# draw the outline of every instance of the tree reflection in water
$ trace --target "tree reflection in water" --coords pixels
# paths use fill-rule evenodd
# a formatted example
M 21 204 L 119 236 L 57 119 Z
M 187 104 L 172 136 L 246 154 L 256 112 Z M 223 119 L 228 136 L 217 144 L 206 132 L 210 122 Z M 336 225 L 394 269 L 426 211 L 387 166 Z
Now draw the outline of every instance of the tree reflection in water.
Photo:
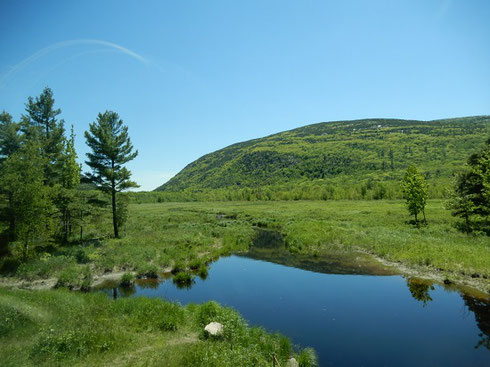
M 477 324 L 481 332 L 479 335 L 480 339 L 475 348 L 484 347 L 490 350 L 490 302 L 486 300 L 479 299 L 462 293 L 462 297 L 465 302 L 466 306 L 474 313 Z
M 481 332 L 479 335 L 480 339 L 475 347 L 476 349 L 482 347 L 486 348 L 490 350 L 490 301 L 471 296 L 464 293 L 460 293 L 465 303 L 469 310 L 474 313 L 477 325 Z M 422 302 L 424 307 L 426 306 L 428 302 L 432 301 L 432 298 L 428 292 L 435 289 L 432 282 L 426 280 L 414 278 L 409 278 L 407 281 L 407 285 L 413 298 Z
M 423 308 L 429 302 L 433 300 L 428 292 L 435 289 L 432 283 L 426 280 L 419 279 L 415 278 L 407 278 L 407 285 L 413 298 L 419 301 L 423 302 Z

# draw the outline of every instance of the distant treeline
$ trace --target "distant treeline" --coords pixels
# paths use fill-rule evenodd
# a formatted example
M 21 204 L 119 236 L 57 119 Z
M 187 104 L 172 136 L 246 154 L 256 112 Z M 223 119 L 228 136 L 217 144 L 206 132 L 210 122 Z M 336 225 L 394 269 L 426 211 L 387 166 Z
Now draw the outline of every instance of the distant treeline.
M 279 185 L 272 185 L 254 188 L 231 188 L 205 189 L 200 191 L 184 190 L 177 192 L 162 191 L 144 192 L 133 192 L 129 194 L 132 203 L 145 203 L 191 201 L 272 201 L 283 200 L 287 201 L 302 200 L 363 200 L 402 199 L 403 195 L 399 181 L 376 181 L 372 179 L 367 179 L 361 182 L 356 182 L 338 177 L 334 179 L 308 181 Z M 450 180 L 444 181 L 440 179 L 434 180 L 428 179 L 429 198 L 434 199 L 447 197 L 447 191 L 450 186 Z

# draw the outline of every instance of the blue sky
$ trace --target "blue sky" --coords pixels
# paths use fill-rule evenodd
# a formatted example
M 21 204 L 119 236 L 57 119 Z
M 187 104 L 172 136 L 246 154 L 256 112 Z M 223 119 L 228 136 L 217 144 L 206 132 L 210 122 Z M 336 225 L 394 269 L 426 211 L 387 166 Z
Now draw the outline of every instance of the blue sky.
M 38 95 L 46 85 L 51 87 L 67 124 L 74 124 L 80 161 L 85 159 L 86 148 L 83 133 L 99 112 L 116 110 L 129 127 L 131 138 L 140 155 L 128 165 L 143 190 L 153 189 L 198 157 L 231 144 L 316 122 L 373 117 L 424 119 L 490 114 L 490 2 L 473 0 L 367 1 L 268 1 L 28 1 L 0 0 L 0 110 L 4 109 L 18 119 L 23 111 L 26 97 Z

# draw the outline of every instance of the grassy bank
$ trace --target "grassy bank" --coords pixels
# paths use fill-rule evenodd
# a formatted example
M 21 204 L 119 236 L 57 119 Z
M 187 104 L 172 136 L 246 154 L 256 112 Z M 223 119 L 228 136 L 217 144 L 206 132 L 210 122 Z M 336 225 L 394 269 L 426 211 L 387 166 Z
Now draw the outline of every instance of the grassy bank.
M 8 262 L 4 265 L 4 272 L 8 270 L 18 278 L 30 280 L 41 278 L 54 277 L 61 281 L 61 285 L 73 284 L 79 286 L 90 281 L 90 272 L 97 274 L 119 271 L 133 271 L 141 276 L 151 276 L 162 270 L 194 268 L 198 269 L 213 259 L 232 252 L 247 250 L 255 235 L 254 227 L 265 227 L 282 232 L 290 252 L 319 256 L 333 249 L 342 251 L 359 250 L 367 251 L 387 260 L 400 263 L 406 266 L 420 266 L 446 274 L 449 278 L 463 276 L 484 279 L 490 277 L 490 238 L 483 235 L 469 235 L 458 232 L 454 227 L 455 220 L 445 208 L 443 201 L 429 201 L 426 212 L 429 225 L 418 228 L 407 223 L 409 219 L 402 201 L 298 201 L 294 202 L 244 202 L 136 204 L 131 206 L 129 220 L 123 231 L 123 239 L 98 239 L 79 244 L 72 244 L 54 252 L 41 254 L 27 263 L 19 266 Z M 110 228 L 101 223 L 98 229 L 99 233 L 110 233 Z
M 303 366 L 311 366 L 314 359 L 311 350 L 302 350 L 295 354 L 288 339 L 282 335 L 266 333 L 262 328 L 250 328 L 236 312 L 212 302 L 199 305 L 182 306 L 157 299 L 137 298 L 112 300 L 102 294 L 87 294 L 59 290 L 44 291 L 8 290 L 0 288 L 0 358 L 2 366 L 60 366 L 73 365 L 88 366 L 124 365 L 167 366 L 271 366 L 274 353 L 283 365 L 293 353 Z M 223 334 L 219 337 L 206 336 L 203 331 L 204 326 L 211 321 L 218 321 L 224 325 Z

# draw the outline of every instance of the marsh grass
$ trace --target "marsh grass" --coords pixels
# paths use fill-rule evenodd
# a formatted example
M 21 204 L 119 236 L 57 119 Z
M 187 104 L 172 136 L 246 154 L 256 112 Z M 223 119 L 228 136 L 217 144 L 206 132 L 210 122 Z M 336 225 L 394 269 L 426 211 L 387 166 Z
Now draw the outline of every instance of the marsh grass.
M 410 219 L 402 201 L 350 201 L 243 202 L 132 204 L 129 219 L 123 230 L 124 237 L 120 239 L 107 239 L 79 244 L 74 244 L 50 254 L 44 253 L 17 268 L 16 276 L 28 280 L 58 276 L 68 268 L 90 266 L 94 273 L 113 271 L 135 271 L 139 277 L 154 277 L 165 268 L 172 267 L 175 274 L 181 271 L 205 269 L 201 266 L 227 254 L 248 250 L 257 234 L 254 228 L 259 227 L 280 231 L 289 252 L 320 257 L 333 249 L 343 251 L 364 250 L 391 261 L 401 262 L 406 265 L 421 265 L 437 270 L 460 274 L 465 273 L 480 277 L 490 277 L 490 240 L 487 235 L 462 233 L 455 228 L 456 221 L 445 208 L 442 200 L 429 200 L 426 210 L 428 225 L 417 227 L 407 223 Z M 4 259 L 3 262 L 12 267 L 11 259 Z
M 103 294 L 87 294 L 62 290 L 40 291 L 10 290 L 0 289 L 0 359 L 5 366 L 111 366 L 115 365 L 178 366 L 204 366 L 267 365 L 271 363 L 271 353 L 277 353 L 283 365 L 293 352 L 288 339 L 281 335 L 268 333 L 260 328 L 250 328 L 239 314 L 229 308 L 222 307 L 213 302 L 197 305 L 193 304 L 185 306 L 160 300 L 140 297 L 112 300 Z M 223 339 L 214 340 L 203 337 L 203 325 L 212 321 L 222 322 L 225 332 Z
M 186 271 L 181 271 L 179 272 L 173 276 L 173 283 L 180 287 L 189 287 L 193 284 L 194 280 L 193 276 L 190 272 Z

